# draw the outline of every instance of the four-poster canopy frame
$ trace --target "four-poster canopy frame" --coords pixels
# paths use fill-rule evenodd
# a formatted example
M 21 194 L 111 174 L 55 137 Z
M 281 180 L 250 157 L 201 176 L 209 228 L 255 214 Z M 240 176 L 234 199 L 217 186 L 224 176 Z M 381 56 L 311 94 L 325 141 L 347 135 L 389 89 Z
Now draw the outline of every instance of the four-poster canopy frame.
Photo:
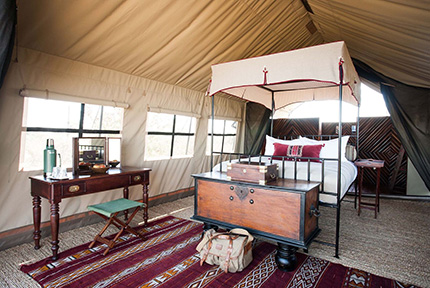
M 252 96 L 248 98 L 243 97 L 247 87 L 259 88 L 271 94 L 271 109 L 272 113 L 271 120 L 271 135 L 273 135 L 273 129 L 274 113 L 276 109 L 275 100 L 275 93 L 302 91 L 307 88 L 310 93 L 319 88 L 333 88 L 338 86 L 339 114 L 338 147 L 337 184 L 337 199 L 336 204 L 328 204 L 320 202 L 321 205 L 332 207 L 337 209 L 336 218 L 336 237 L 335 244 L 325 243 L 335 246 L 335 257 L 338 257 L 339 253 L 340 216 L 341 190 L 342 127 L 342 106 L 344 99 L 343 90 L 345 85 L 350 88 L 350 99 L 355 98 L 358 109 L 356 144 L 357 156 L 359 149 L 359 108 L 360 104 L 359 95 L 359 79 L 356 73 L 343 41 L 291 51 L 295 53 L 302 52 L 312 57 L 312 53 L 321 48 L 329 54 L 333 54 L 331 58 L 335 57 L 338 48 L 342 56 L 337 58 L 337 74 L 333 70 L 334 65 L 331 65 L 328 78 L 324 80 L 321 80 L 312 78 L 290 79 L 284 82 L 267 83 L 267 76 L 268 71 L 265 65 L 263 70 L 264 76 L 264 81 L 260 84 L 245 83 L 241 85 L 230 84 L 233 86 L 224 85 L 225 89 L 220 88 L 210 89 L 214 79 L 212 79 L 207 94 L 212 97 L 212 132 L 214 132 L 214 108 L 215 104 L 214 99 L 214 95 L 219 92 L 223 92 L 238 97 L 240 95 L 235 89 L 241 89 L 242 96 L 241 98 L 252 101 Z M 289 89 L 283 90 L 278 88 L 283 84 L 300 86 L 300 81 L 305 84 L 299 89 Z M 213 133 L 211 135 L 211 158 L 210 163 L 212 172 L 213 164 L 213 154 L 214 156 L 213 146 L 214 142 Z M 278 56 L 274 54 L 266 56 L 258 57 L 249 59 L 257 64 L 259 58 L 272 57 Z M 348 65 L 347 72 L 349 78 L 345 82 L 345 72 L 344 68 L 346 60 Z M 235 62 L 229 62 L 222 72 L 229 74 L 229 65 Z M 242 67 L 247 59 L 237 61 Z M 223 77 L 229 82 L 235 82 L 228 79 L 231 74 Z M 285 58 L 287 52 L 278 55 Z M 253 101 L 264 105 L 269 108 L 267 104 L 262 103 L 258 101 Z M 311 87 L 307 86 L 306 83 L 311 83 Z M 271 84 L 275 84 L 273 90 Z M 328 95 L 322 95 L 323 98 Z M 323 94 L 328 92 L 323 91 Z

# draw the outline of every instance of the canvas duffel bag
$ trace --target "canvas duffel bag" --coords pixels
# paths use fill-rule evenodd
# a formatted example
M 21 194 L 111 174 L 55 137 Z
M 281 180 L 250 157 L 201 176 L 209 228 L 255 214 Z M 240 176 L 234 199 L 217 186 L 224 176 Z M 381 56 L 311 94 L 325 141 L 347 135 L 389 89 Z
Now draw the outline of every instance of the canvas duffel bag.
M 213 229 L 210 229 L 205 232 L 203 238 L 196 248 L 199 253 L 200 251 L 200 266 L 205 262 L 211 265 L 219 265 L 222 270 L 226 272 L 239 272 L 249 265 L 252 260 L 252 242 L 254 238 L 246 229 L 236 228 L 228 232 L 217 232 Z

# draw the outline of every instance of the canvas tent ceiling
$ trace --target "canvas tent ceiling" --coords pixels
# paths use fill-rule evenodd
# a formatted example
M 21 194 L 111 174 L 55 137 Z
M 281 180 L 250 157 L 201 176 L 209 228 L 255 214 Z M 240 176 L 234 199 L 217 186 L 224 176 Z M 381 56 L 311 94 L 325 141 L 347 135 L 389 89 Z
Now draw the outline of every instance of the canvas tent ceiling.
M 206 0 L 160 0 L 124 1 L 120 0 L 30 1 L 17 0 L 18 16 L 17 46 L 61 57 L 200 91 L 205 91 L 211 74 L 209 65 L 279 52 L 341 40 L 345 41 L 352 57 L 362 61 L 381 73 L 406 84 L 423 87 L 430 87 L 430 58 L 428 50 L 430 25 L 428 1 L 320 0 L 307 0 L 313 13 L 308 12 L 300 0 L 277 1 L 229 0 L 212 1 Z

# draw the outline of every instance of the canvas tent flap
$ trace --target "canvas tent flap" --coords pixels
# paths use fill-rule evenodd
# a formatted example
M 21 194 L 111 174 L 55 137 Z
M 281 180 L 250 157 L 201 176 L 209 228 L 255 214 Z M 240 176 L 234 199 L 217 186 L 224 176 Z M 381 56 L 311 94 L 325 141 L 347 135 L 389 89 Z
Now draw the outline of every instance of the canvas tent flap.
M 338 88 L 340 84 L 339 63 L 342 62 L 344 77 L 342 84 L 348 89 L 343 89 L 343 100 L 349 103 L 357 105 L 360 100 L 360 81 L 344 42 L 340 41 L 291 51 L 219 64 L 212 66 L 212 78 L 209 96 L 221 91 L 240 98 L 259 103 L 270 109 L 272 108 L 272 92 L 275 92 L 275 110 L 295 102 L 301 98 L 305 100 L 339 99 Z M 300 89 L 300 98 L 295 97 L 295 93 Z M 321 87 L 325 89 L 316 89 Z

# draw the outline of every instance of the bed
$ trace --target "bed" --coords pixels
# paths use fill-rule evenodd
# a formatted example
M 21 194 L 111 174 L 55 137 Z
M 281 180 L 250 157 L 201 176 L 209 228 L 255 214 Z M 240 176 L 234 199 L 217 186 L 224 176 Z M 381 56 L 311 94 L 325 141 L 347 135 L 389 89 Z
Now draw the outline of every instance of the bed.
M 254 163 L 258 162 L 263 163 L 273 163 L 278 165 L 278 178 L 294 179 L 321 182 L 319 200 L 321 204 L 325 204 L 333 206 L 337 205 L 337 182 L 338 172 L 337 149 L 337 139 L 323 141 L 319 141 L 303 137 L 295 140 L 286 140 L 276 139 L 267 135 L 266 138 L 265 155 L 261 155 L 253 156 L 240 154 L 228 154 L 230 159 L 214 166 L 213 171 L 226 172 L 228 163 Z M 311 155 L 317 157 L 298 157 L 294 158 L 276 153 L 274 143 L 284 145 L 292 145 L 311 146 L 324 145 L 318 155 Z M 342 156 L 341 161 L 341 180 L 340 199 L 342 200 L 353 183 L 357 175 L 357 169 L 353 163 Z M 349 136 L 343 136 L 343 143 L 347 143 Z M 343 156 L 345 149 L 342 149 Z
M 207 95 L 212 97 L 212 125 L 214 125 L 214 99 L 216 94 L 220 92 L 249 101 L 261 104 L 272 110 L 270 135 L 273 136 L 273 118 L 275 110 L 279 109 L 293 103 L 317 100 L 339 100 L 339 126 L 338 134 L 342 136 L 342 103 L 347 102 L 359 107 L 360 101 L 360 80 L 356 72 L 344 42 L 340 41 L 306 48 L 219 64 L 212 65 L 212 76 Z M 323 153 L 323 147 L 318 155 L 312 154 L 312 157 L 300 156 L 288 157 L 276 155 L 275 142 L 284 141 L 266 137 L 266 149 L 264 155 L 247 155 L 248 161 L 275 161 L 279 166 L 279 176 L 283 178 L 314 180 L 321 182 L 320 193 L 320 204 L 337 209 L 335 243 L 326 243 L 335 246 L 335 257 L 339 256 L 340 214 L 341 201 L 357 174 L 356 170 L 353 164 L 345 159 L 345 146 L 348 140 L 343 136 L 336 139 L 328 140 L 323 143 L 305 137 L 283 143 L 284 146 L 315 146 L 323 144 L 329 153 Z M 225 162 L 214 167 L 213 134 L 211 146 L 211 168 L 226 171 Z M 359 144 L 359 128 L 357 120 L 357 131 L 355 148 L 358 156 Z M 228 156 L 229 161 L 236 161 L 233 156 Z M 235 158 L 243 159 L 244 155 L 240 154 Z

